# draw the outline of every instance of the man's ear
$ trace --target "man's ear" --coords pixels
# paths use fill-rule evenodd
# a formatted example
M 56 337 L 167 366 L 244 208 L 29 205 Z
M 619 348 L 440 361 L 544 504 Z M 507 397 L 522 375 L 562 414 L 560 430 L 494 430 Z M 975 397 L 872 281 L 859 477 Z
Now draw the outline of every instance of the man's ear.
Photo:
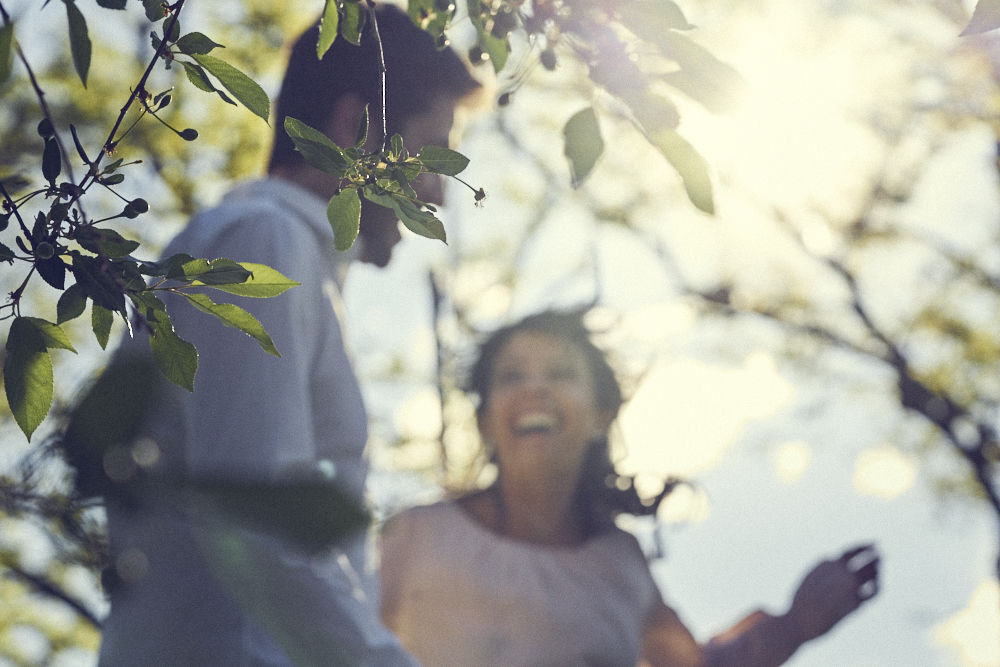
M 342 148 L 352 147 L 356 143 L 359 125 L 363 116 L 365 104 L 360 96 L 356 93 L 351 92 L 340 97 L 335 104 L 324 132 L 335 144 Z

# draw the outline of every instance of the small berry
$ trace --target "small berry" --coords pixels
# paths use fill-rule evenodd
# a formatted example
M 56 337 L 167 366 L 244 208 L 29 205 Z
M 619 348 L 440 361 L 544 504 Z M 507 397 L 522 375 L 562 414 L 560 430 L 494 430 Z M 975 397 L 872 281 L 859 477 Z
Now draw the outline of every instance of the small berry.
M 41 260 L 47 260 L 54 256 L 55 250 L 51 243 L 43 241 L 36 246 L 34 253 L 36 257 Z
M 37 127 L 37 131 L 40 136 L 46 139 L 50 137 L 54 134 L 54 129 L 52 123 L 47 117 L 42 119 L 39 123 Z
M 180 137 L 187 141 L 195 141 L 198 137 L 198 131 L 192 128 L 188 128 L 179 133 Z

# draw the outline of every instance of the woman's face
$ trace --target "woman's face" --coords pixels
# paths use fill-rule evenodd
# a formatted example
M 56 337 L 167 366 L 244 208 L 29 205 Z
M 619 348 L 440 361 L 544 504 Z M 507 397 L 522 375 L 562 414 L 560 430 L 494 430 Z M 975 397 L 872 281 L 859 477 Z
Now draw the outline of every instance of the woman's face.
M 583 351 L 572 343 L 558 337 L 538 332 L 522 331 L 512 335 L 497 354 L 492 370 L 486 407 L 479 420 L 480 431 L 487 442 L 495 447 L 498 464 L 504 474 L 530 473 L 541 468 L 547 470 L 555 468 L 570 475 L 578 472 L 588 443 L 606 431 L 610 418 L 601 414 L 597 403 L 593 377 Z

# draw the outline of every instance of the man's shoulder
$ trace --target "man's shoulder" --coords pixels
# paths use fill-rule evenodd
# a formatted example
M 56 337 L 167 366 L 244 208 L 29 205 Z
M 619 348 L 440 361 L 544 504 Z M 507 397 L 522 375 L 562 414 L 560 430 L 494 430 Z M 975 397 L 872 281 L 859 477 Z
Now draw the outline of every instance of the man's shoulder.
M 283 187 L 266 179 L 242 183 L 231 190 L 219 204 L 197 213 L 171 243 L 171 248 L 207 248 L 236 233 L 260 241 L 279 236 L 287 240 L 289 234 L 302 233 L 316 233 L 314 222 L 303 212 L 289 204 L 289 194 L 280 192 Z

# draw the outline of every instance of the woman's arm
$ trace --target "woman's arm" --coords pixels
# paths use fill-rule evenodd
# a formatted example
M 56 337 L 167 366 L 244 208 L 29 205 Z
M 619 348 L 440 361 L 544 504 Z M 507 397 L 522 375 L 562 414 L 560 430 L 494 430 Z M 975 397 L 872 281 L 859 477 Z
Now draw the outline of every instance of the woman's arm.
M 804 642 L 822 635 L 877 592 L 877 570 L 879 562 L 873 547 L 866 546 L 844 552 L 839 559 L 822 561 L 806 575 L 796 592 L 788 612 L 778 617 L 758 610 L 700 647 L 672 609 L 663 604 L 654 612 L 645 632 L 642 650 L 644 664 L 654 667 L 776 667 L 784 663 Z M 859 558 L 863 565 L 856 566 Z

